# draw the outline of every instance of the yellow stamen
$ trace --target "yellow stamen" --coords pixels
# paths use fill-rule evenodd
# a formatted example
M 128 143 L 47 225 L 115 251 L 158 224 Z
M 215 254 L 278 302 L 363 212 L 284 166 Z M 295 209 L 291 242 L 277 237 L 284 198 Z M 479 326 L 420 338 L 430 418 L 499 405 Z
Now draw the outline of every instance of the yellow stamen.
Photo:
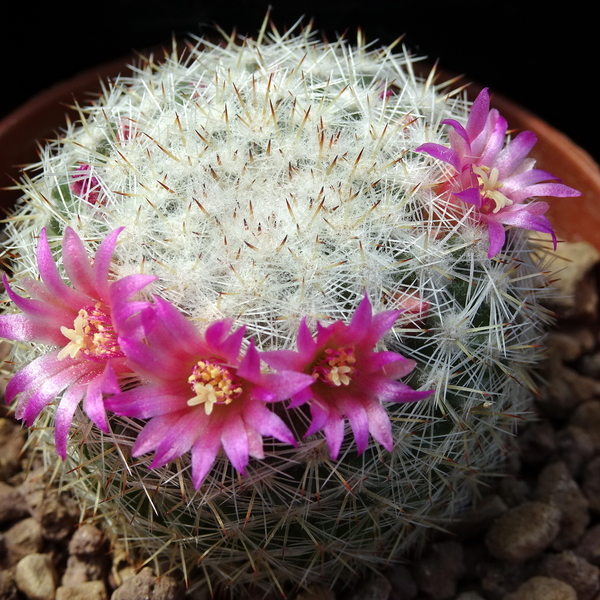
M 215 404 L 221 404 L 225 405 L 229 404 L 243 392 L 241 386 L 229 368 L 213 360 L 205 361 L 201 360 L 194 366 L 192 374 L 188 379 L 188 383 L 190 383 L 195 396 L 187 401 L 187 406 L 196 406 L 204 403 L 205 414 L 209 416 L 212 412 Z

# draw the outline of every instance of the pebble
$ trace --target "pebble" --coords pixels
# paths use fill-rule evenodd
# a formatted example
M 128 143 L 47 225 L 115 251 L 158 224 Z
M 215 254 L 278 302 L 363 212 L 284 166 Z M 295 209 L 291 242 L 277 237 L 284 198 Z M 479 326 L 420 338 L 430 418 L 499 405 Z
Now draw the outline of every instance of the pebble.
M 508 476 L 501 479 L 499 489 L 502 498 L 508 507 L 513 507 L 532 499 L 532 488 L 528 481 L 519 477 L 513 476 Z
M 600 512 L 600 455 L 589 462 L 584 472 L 582 489 L 589 503 L 590 509 L 596 512 Z
M 10 419 L 0 418 L 0 447 L 2 451 L 0 454 L 0 481 L 4 481 L 14 474 L 20 468 L 20 459 L 25 441 L 25 430 Z
M 69 500 L 61 498 L 49 497 L 42 504 L 37 515 L 35 515 L 39 520 L 42 527 L 43 534 L 46 539 L 54 541 L 60 541 L 70 536 L 77 522 L 79 512 Z
M 487 533 L 485 541 L 488 548 L 492 555 L 499 559 L 514 562 L 526 561 L 539 555 L 552 543 L 559 531 L 561 514 L 560 510 L 552 505 L 532 500 L 509 510 L 496 521 Z
M 594 400 L 579 405 L 573 412 L 569 420 L 570 424 L 581 428 L 590 436 L 594 444 L 596 451 L 600 451 L 600 401 Z
M 385 575 L 391 583 L 391 590 L 389 600 L 413 600 L 417 596 L 418 590 L 417 584 L 408 567 L 404 565 L 398 565 L 386 571 Z
M 500 495 L 493 494 L 482 497 L 477 504 L 470 510 L 461 516 L 459 519 L 448 528 L 463 541 L 470 540 L 487 531 L 493 522 L 509 508 Z
M 14 573 L 10 570 L 6 570 L 2 569 L 0 572 L 0 600 L 17 600 L 17 596 L 18 592 L 15 584 L 14 577 Z
M 587 499 L 580 490 L 578 485 L 571 475 L 567 466 L 562 460 L 546 465 L 539 474 L 535 494 L 536 499 L 556 507 L 561 511 L 560 528 L 558 533 L 552 544 L 552 548 L 556 550 L 563 550 L 575 546 L 585 531 L 590 521 Z
M 72 555 L 68 558 L 66 570 L 62 578 L 62 586 L 73 587 L 85 582 L 102 579 L 105 571 L 105 557 L 101 555 L 97 556 L 87 555 L 80 556 L 76 555 Z
M 16 566 L 15 573 L 15 581 L 18 589 L 26 595 L 29 600 L 55 600 L 57 575 L 53 563 L 52 558 L 47 554 L 34 553 L 22 558 Z
M 104 535 L 98 528 L 90 524 L 81 524 L 75 531 L 69 543 L 69 550 L 70 554 L 81 555 L 92 555 L 102 551 L 104 543 Z
M 386 577 L 374 575 L 368 578 L 358 585 L 354 591 L 348 595 L 347 600 L 388 600 L 392 589 L 390 581 Z
M 586 559 L 589 563 L 600 566 L 600 523 L 590 528 L 584 535 L 577 546 L 573 550 L 574 553 Z
M 23 497 L 18 489 L 9 485 L 4 482 L 0 481 L 0 523 L 11 522 L 29 516 L 29 513 L 26 506 L 25 506 Z
M 482 558 L 475 568 L 475 572 L 478 577 L 483 592 L 486 600 L 499 600 L 535 574 L 535 570 L 531 562 L 516 563 L 494 560 L 485 560 L 485 554 L 482 554 Z
M 7 551 L 9 564 L 14 565 L 27 555 L 41 552 L 44 543 L 40 524 L 34 519 L 30 517 L 19 521 L 6 531 L 4 538 L 5 547 Z
M 180 600 L 183 593 L 182 586 L 170 576 L 156 577 L 150 568 L 145 567 L 137 574 L 124 581 L 122 585 L 113 592 L 110 600 Z
M 575 590 L 569 585 L 557 579 L 540 576 L 535 576 L 530 579 L 513 592 L 504 596 L 503 600 L 578 600 Z
M 545 462 L 554 452 L 556 448 L 556 442 L 554 429 L 551 423 L 547 419 L 537 423 L 532 423 L 524 432 L 519 435 L 518 442 L 521 458 L 524 464 L 536 464 Z
M 566 465 L 573 477 L 576 478 L 580 476 L 585 465 L 593 456 L 595 449 L 595 444 L 590 434 L 580 427 L 573 425 L 568 425 L 559 431 L 556 436 L 557 448 L 557 454 Z
M 432 544 L 426 554 L 417 561 L 413 569 L 413 574 L 420 590 L 425 593 L 433 600 L 444 600 L 452 598 L 456 594 L 457 582 L 465 573 L 464 554 L 462 544 L 452 540 Z
M 102 581 L 89 581 L 73 586 L 61 586 L 57 588 L 55 600 L 108 600 L 108 597 L 105 585 Z
M 600 589 L 600 579 L 599 581 L 600 569 L 596 566 L 592 565 L 583 558 L 570 551 L 565 551 L 560 554 L 552 554 L 544 557 L 539 570 L 539 574 L 558 579 L 570 585 L 576 592 L 578 600 L 592 600 Z

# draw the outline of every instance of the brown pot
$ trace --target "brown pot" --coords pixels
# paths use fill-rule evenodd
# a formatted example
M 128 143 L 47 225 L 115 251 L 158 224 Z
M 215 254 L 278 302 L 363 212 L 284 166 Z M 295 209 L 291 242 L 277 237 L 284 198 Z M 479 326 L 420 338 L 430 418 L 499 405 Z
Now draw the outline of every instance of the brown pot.
M 491 103 L 507 120 L 511 129 L 533 131 L 538 137 L 538 142 L 530 154 L 537 160 L 537 167 L 548 171 L 560 178 L 564 183 L 582 192 L 583 196 L 579 198 L 543 198 L 550 203 L 549 217 L 559 237 L 568 241 L 589 241 L 600 251 L 600 169 L 591 157 L 568 138 L 525 109 L 500 95 L 491 92 Z M 73 107 L 76 101 L 83 106 L 97 96 L 101 89 L 101 82 L 118 75 L 129 75 L 131 71 L 128 65 L 137 60 L 131 56 L 110 62 L 83 72 L 37 95 L 0 122 L 0 188 L 11 186 L 19 177 L 19 166 L 37 161 L 37 145 L 54 136 L 65 123 L 65 114 L 76 120 L 77 114 Z M 2 190 L 0 204 L 6 212 L 21 194 L 18 190 Z M 468 88 L 469 95 L 473 100 L 482 86 L 472 85 Z M 442 74 L 442 80 L 451 76 Z

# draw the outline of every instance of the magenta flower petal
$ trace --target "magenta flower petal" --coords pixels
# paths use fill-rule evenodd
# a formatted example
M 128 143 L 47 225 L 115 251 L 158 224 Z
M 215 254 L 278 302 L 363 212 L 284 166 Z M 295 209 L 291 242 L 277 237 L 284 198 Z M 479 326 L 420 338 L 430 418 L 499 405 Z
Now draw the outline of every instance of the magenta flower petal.
M 93 263 L 94 281 L 98 299 L 108 302 L 109 288 L 109 275 L 112 257 L 118 236 L 123 231 L 124 226 L 109 233 L 105 239 L 101 243 L 96 252 Z
M 125 364 L 125 356 L 120 347 L 123 336 L 141 328 L 131 326 L 136 322 L 136 316 L 148 307 L 149 303 L 129 302 L 130 296 L 139 291 L 154 278 L 132 275 L 116 281 L 108 280 L 112 255 L 120 229 L 110 233 L 97 250 L 92 264 L 80 239 L 71 228 L 67 228 L 63 240 L 63 261 L 67 274 L 73 277 L 72 288 L 61 279 L 50 248 L 45 229 L 40 232 L 37 255 L 41 281 L 25 281 L 23 286 L 33 297 L 24 298 L 14 292 L 5 279 L 7 295 L 23 314 L 0 316 L 0 335 L 9 339 L 32 341 L 52 344 L 58 348 L 38 358 L 15 374 L 7 387 L 5 398 L 8 403 L 18 396 L 16 415 L 30 425 L 47 405 L 62 395 L 56 410 L 56 434 L 57 452 L 64 458 L 66 454 L 66 438 L 73 415 L 79 402 L 84 398 L 84 411 L 95 424 L 106 431 L 107 423 L 103 400 L 105 395 L 119 391 L 116 376 L 130 371 Z M 125 326 L 121 329 L 113 315 L 119 315 Z
M 493 166 L 498 169 L 500 179 L 504 179 L 514 172 L 526 158 L 537 141 L 537 137 L 533 132 L 526 131 L 518 134 L 516 138 L 511 141 L 498 156 Z
M 159 446 L 161 442 L 169 433 L 174 431 L 175 425 L 180 421 L 183 411 L 179 411 L 162 415 L 149 421 L 140 432 L 132 449 L 132 456 L 137 457 L 150 451 Z
M 536 135 L 525 130 L 504 146 L 507 128 L 506 120 L 495 109 L 489 110 L 489 94 L 487 88 L 482 90 L 472 105 L 466 128 L 451 119 L 441 122 L 452 128 L 448 131 L 449 147 L 431 143 L 422 144 L 416 150 L 449 164 L 455 171 L 445 176 L 445 181 L 440 184 L 439 190 L 448 197 L 450 208 L 459 200 L 474 207 L 470 214 L 473 219 L 487 226 L 489 242 L 488 257 L 492 258 L 501 251 L 506 239 L 504 225 L 550 233 L 556 245 L 556 236 L 547 219 L 541 215 L 540 209 L 530 209 L 536 202 L 523 205 L 525 201 L 534 196 L 575 197 L 581 195 L 578 191 L 558 183 L 542 182 L 556 178 L 549 173 L 534 168 L 535 161 L 526 158 L 536 142 Z M 519 211 L 524 206 L 528 207 L 526 212 Z
M 505 236 L 506 236 L 504 228 L 500 222 L 490 218 L 487 222 L 488 228 L 489 244 L 487 256 L 488 258 L 492 258 L 501 251 L 505 241 Z
M 27 426 L 31 426 L 43 408 L 55 399 L 57 395 L 84 376 L 87 372 L 86 365 L 76 363 L 64 368 L 60 371 L 52 376 L 46 378 L 34 388 L 30 388 L 21 395 L 15 413 L 18 419 L 23 419 Z
M 346 416 L 350 424 L 356 444 L 358 454 L 362 454 L 367 447 L 369 436 L 369 423 L 366 411 L 359 400 L 351 396 L 346 396 L 340 393 L 336 404 L 340 408 L 340 412 Z
M 168 431 L 164 432 L 156 449 L 155 456 L 151 466 L 154 468 L 163 466 L 186 452 L 188 452 L 199 435 L 207 428 L 206 415 L 198 411 L 191 414 L 185 411 L 181 411 L 177 414 L 179 418 Z
M 415 149 L 416 152 L 424 152 L 435 158 L 451 165 L 456 171 L 460 171 L 461 160 L 459 154 L 454 150 L 438 144 L 432 143 L 425 143 Z
M 244 413 L 244 421 L 250 428 L 255 430 L 263 437 L 272 437 L 296 447 L 296 441 L 292 433 L 282 419 L 259 402 L 255 402 L 250 405 Z
M 37 341 L 43 343 L 54 345 L 60 344 L 65 338 L 62 334 L 51 321 L 40 319 L 33 319 L 29 316 L 22 314 L 14 314 L 9 315 L 0 315 L 0 337 L 3 338 L 22 341 Z
M 221 441 L 220 436 L 215 431 L 203 436 L 200 436 L 196 442 L 192 447 L 192 478 L 195 489 L 198 489 L 211 469 L 221 448 Z
M 367 405 L 366 410 L 369 426 L 369 431 L 375 440 L 383 446 L 387 450 L 391 452 L 393 448 L 393 440 L 391 423 L 385 409 L 381 403 L 372 402 Z
M 88 301 L 88 297 L 73 288 L 66 285 L 60 276 L 51 251 L 49 246 L 45 229 L 43 229 L 40 234 L 37 252 L 37 260 L 39 272 L 43 282 L 48 291 L 61 303 L 68 307 L 77 304 L 83 305 Z
M 377 345 L 393 326 L 399 315 L 400 311 L 386 311 L 373 315 L 370 299 L 365 295 L 348 324 L 338 321 L 326 326 L 318 324 L 316 337 L 308 340 L 308 329 L 304 320 L 300 324 L 298 336 L 298 352 L 292 354 L 288 351 L 264 352 L 261 356 L 266 363 L 281 370 L 297 370 L 311 377 L 311 381 L 308 386 L 293 394 L 290 409 L 308 402 L 311 414 L 311 421 L 306 435 L 311 435 L 323 429 L 331 456 L 337 458 L 344 436 L 344 417 L 350 422 L 359 455 L 367 448 L 369 432 L 373 428 L 388 444 L 388 438 L 381 432 L 388 431 L 380 422 L 382 414 L 388 413 L 370 409 L 373 404 L 381 405 L 381 401 L 404 402 L 415 401 L 431 395 L 431 391 L 418 392 L 395 379 L 411 372 L 416 364 L 393 352 L 376 350 Z M 379 422 L 371 424 L 369 415 L 376 417 Z
M 63 262 L 66 273 L 74 288 L 89 297 L 94 297 L 96 293 L 93 271 L 84 246 L 80 238 L 71 227 L 66 227 L 63 240 Z
M 107 409 L 121 415 L 144 419 L 148 419 L 169 413 L 185 410 L 187 406 L 186 395 L 192 396 L 185 392 L 190 389 L 182 385 L 174 388 L 170 381 L 167 383 L 163 382 L 134 388 L 105 399 L 104 404 Z
M 489 109 L 489 93 L 488 88 L 484 88 L 479 94 L 473 103 L 467 123 L 466 130 L 470 140 L 474 140 L 482 132 L 486 125 L 488 119 Z
M 311 376 L 297 372 L 265 373 L 261 372 L 261 358 L 252 341 L 243 349 L 245 327 L 232 330 L 233 320 L 225 319 L 212 323 L 203 334 L 172 306 L 163 300 L 157 299 L 144 339 L 123 340 L 122 348 L 134 372 L 149 381 L 136 388 L 115 394 L 104 402 L 106 407 L 118 414 L 150 420 L 140 434 L 133 449 L 136 456 L 155 450 L 152 467 L 160 466 L 191 450 L 194 486 L 199 487 L 212 466 L 221 447 L 234 468 L 244 474 L 250 456 L 262 457 L 262 436 L 272 436 L 286 443 L 296 443 L 292 433 L 282 420 L 266 407 L 266 403 L 285 400 L 314 382 Z
M 67 440 L 73 417 L 78 405 L 83 398 L 86 392 L 87 386 L 86 384 L 71 385 L 68 390 L 64 393 L 58 410 L 55 417 L 54 430 L 56 452 L 63 460 L 66 458 Z
M 330 455 L 333 460 L 337 460 L 344 437 L 344 418 L 335 408 L 331 408 L 329 412 L 328 419 L 323 428 L 328 446 Z

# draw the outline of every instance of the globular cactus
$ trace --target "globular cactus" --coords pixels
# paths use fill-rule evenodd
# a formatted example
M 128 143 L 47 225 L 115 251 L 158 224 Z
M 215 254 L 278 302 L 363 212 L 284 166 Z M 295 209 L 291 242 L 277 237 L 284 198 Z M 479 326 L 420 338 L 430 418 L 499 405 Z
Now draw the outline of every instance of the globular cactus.
M 424 540 L 428 528 L 443 528 L 473 497 L 481 480 L 501 472 L 506 440 L 519 416 L 530 411 L 534 383 L 529 369 L 539 360 L 547 313 L 538 302 L 547 292 L 542 253 L 528 230 L 553 234 L 538 195 L 577 196 L 526 160 L 536 138 L 525 131 L 509 142 L 504 119 L 490 107 L 486 89 L 471 108 L 464 96 L 416 75 L 411 55 L 344 41 L 318 43 L 309 30 L 281 34 L 275 29 L 254 39 L 230 40 L 216 46 L 204 39 L 158 64 L 148 58 L 131 77 L 116 79 L 59 139 L 45 145 L 37 170 L 25 170 L 22 199 L 7 227 L 13 277 L 4 281 L 14 309 L 0 319 L 0 335 L 15 340 L 14 362 L 20 370 L 7 390 L 7 400 L 17 399 L 17 416 L 34 425 L 38 448 L 62 485 L 80 498 L 83 514 L 102 516 L 108 534 L 125 541 L 132 553 L 191 579 L 205 576 L 212 589 L 287 589 L 321 581 L 332 585 L 387 563 Z

